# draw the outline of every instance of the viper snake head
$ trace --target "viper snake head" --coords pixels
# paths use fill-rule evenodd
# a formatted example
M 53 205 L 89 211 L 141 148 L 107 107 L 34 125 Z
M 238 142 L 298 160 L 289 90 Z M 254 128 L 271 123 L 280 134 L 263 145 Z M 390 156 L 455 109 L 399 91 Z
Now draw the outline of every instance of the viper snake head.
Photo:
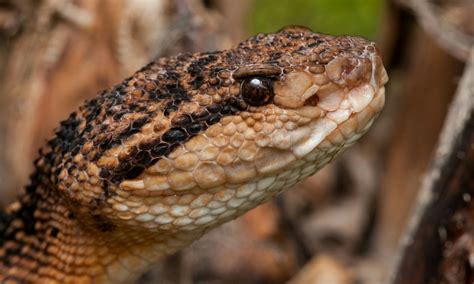
M 255 36 L 229 50 L 196 54 L 183 54 L 151 63 L 117 86 L 103 93 L 85 105 L 63 125 L 52 147 L 63 153 L 54 163 L 59 190 L 70 199 L 79 216 L 94 212 L 101 215 L 116 228 L 134 228 L 135 232 L 176 236 L 176 246 L 163 248 L 173 250 L 211 228 L 240 215 L 316 172 L 364 134 L 382 109 L 384 104 L 384 85 L 388 79 L 375 44 L 360 38 L 319 34 L 303 28 L 290 27 L 273 34 Z M 66 144 L 63 132 L 80 142 Z M 83 221 L 93 225 L 95 220 Z

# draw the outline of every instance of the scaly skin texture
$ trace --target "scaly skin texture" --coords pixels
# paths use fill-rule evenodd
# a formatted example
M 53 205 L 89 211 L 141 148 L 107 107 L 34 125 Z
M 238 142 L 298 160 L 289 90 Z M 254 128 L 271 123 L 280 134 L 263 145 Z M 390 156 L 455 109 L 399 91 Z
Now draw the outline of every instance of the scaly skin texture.
M 290 27 L 273 34 L 254 36 L 231 50 L 163 58 L 149 64 L 121 83 L 87 102 L 59 126 L 55 136 L 41 152 L 30 184 L 20 198 L 0 215 L 0 280 L 9 283 L 127 283 L 133 281 L 153 263 L 185 246 L 216 226 L 239 216 L 314 173 L 366 132 L 384 105 L 384 87 L 387 77 L 378 52 L 373 43 L 355 37 L 336 37 L 314 33 L 304 28 Z

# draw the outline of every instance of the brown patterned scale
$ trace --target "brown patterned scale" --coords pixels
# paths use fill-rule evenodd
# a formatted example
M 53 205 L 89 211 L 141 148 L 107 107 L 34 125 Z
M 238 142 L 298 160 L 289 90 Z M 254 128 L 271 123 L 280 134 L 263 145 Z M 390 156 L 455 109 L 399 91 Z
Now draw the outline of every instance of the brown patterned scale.
M 361 137 L 368 129 L 384 106 L 384 87 L 387 77 L 378 52 L 373 43 L 354 37 L 337 37 L 315 33 L 303 28 L 290 27 L 273 34 L 255 36 L 228 50 L 163 58 L 149 64 L 119 84 L 86 103 L 62 123 L 36 162 L 36 170 L 24 194 L 4 212 L 0 213 L 0 282 L 13 283 L 130 283 L 153 263 L 185 246 L 220 224 L 239 216 L 314 173 Z

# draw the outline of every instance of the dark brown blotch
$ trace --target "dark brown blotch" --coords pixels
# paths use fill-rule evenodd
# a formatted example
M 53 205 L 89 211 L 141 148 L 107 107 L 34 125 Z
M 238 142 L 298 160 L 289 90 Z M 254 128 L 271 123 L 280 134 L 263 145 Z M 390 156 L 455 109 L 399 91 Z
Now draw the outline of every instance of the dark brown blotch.
M 177 127 L 184 127 L 188 125 L 192 122 L 192 118 L 189 115 L 185 114 L 184 115 L 178 116 L 174 118 L 171 122 L 172 124 L 173 125 Z
M 220 120 L 222 116 L 221 114 L 217 113 L 218 114 L 214 114 L 210 115 L 206 122 L 210 125 L 212 125 L 220 121 Z
M 191 114 L 191 117 L 194 119 L 192 120 L 196 120 L 200 121 L 205 120 L 209 117 L 210 113 L 207 109 L 201 109 Z
M 180 142 L 184 142 L 188 137 L 188 135 L 185 130 L 184 130 L 180 128 L 172 128 L 162 135 L 162 140 L 165 142 L 171 143 Z
M 136 178 L 143 172 L 145 168 L 141 166 L 133 166 L 135 167 L 131 167 L 127 173 L 125 174 L 124 178 L 127 179 L 132 179 Z
M 148 150 L 143 150 L 141 151 L 140 151 L 134 156 L 133 163 L 135 165 L 141 166 L 142 165 L 148 165 L 149 163 L 152 159 L 150 152 L 146 151 Z
M 208 106 L 207 109 L 208 111 L 212 113 L 216 113 L 220 112 L 221 108 L 221 105 L 219 104 L 212 104 Z
M 186 131 L 191 135 L 195 135 L 200 133 L 205 127 L 202 123 L 198 122 L 194 122 L 187 126 L 186 127 Z
M 165 155 L 169 152 L 170 145 L 166 143 L 160 143 L 156 145 L 155 145 L 151 151 L 152 156 L 155 158 L 161 157 Z

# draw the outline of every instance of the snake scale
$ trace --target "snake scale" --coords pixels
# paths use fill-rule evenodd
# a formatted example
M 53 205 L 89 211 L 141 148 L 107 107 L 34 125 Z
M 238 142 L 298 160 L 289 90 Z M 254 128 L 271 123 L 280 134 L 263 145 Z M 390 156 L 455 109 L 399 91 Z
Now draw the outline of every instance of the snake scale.
M 368 129 L 384 105 L 384 86 L 388 79 L 378 50 L 372 42 L 356 37 L 322 35 L 301 27 L 287 27 L 273 34 L 259 34 L 229 50 L 192 54 L 157 59 L 117 85 L 103 92 L 85 103 L 56 129 L 55 135 L 40 152 L 29 184 L 16 201 L 0 213 L 0 283 L 129 283 L 134 281 L 155 262 L 189 244 L 213 228 L 239 216 L 314 173 L 361 137 Z

